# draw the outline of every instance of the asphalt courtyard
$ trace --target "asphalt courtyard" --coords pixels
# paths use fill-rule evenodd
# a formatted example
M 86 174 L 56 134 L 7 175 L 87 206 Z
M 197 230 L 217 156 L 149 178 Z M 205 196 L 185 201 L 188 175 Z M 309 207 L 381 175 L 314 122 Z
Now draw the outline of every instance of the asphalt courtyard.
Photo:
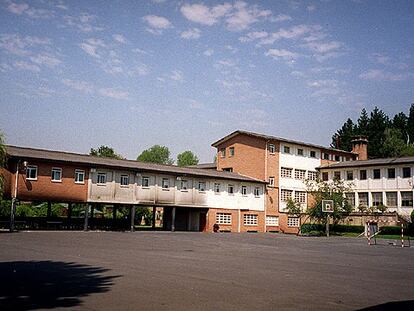
M 274 234 L 222 234 L 154 232 L 19 232 L 15 233 L 0 233 L 0 310 L 23 310 L 52 309 L 79 310 L 359 310 L 414 310 L 414 247 L 404 248 L 388 245 L 367 246 L 364 239 L 335 237 L 329 238 L 311 238 Z

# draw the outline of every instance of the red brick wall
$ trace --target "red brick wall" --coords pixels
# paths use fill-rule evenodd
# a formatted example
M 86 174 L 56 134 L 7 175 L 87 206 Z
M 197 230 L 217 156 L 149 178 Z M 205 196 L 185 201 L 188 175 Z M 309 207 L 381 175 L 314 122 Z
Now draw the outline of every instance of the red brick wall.
M 216 213 L 230 213 L 232 218 L 232 225 L 226 225 L 220 224 L 220 231 L 225 231 L 238 232 L 239 220 L 240 222 L 240 232 L 255 231 L 260 232 L 264 232 L 264 225 L 265 223 L 264 212 L 256 211 L 240 211 L 240 220 L 239 217 L 239 210 L 219 209 L 209 209 L 208 213 L 207 222 L 207 232 L 213 232 L 213 226 L 216 222 Z M 244 214 L 254 214 L 258 215 L 258 222 L 257 226 L 249 225 L 244 225 Z
M 4 168 L 0 168 L 0 176 L 2 176 L 4 184 L 3 185 L 3 197 L 7 199 L 11 198 L 11 185 L 12 179 L 11 181 L 12 174 L 8 170 Z
M 264 140 L 259 139 L 245 135 L 237 135 L 217 147 L 217 169 L 222 170 L 229 167 L 233 168 L 233 172 L 240 173 L 255 178 L 263 180 L 265 179 L 265 173 L 264 169 L 265 161 L 265 148 L 266 144 Z M 235 147 L 235 155 L 230 157 L 229 147 Z M 222 159 L 220 150 L 226 147 L 226 157 Z
M 88 184 L 88 168 L 79 165 L 61 164 L 37 161 L 30 161 L 30 165 L 36 165 L 38 168 L 38 173 L 37 180 L 26 180 L 26 173 L 21 169 L 19 173 L 18 188 L 18 198 L 21 200 L 33 201 L 37 200 L 42 201 L 69 202 L 87 202 Z M 62 182 L 51 182 L 51 171 L 54 167 L 62 169 Z M 74 180 L 75 176 L 75 169 L 85 170 L 85 180 L 84 184 L 75 184 Z M 11 165 L 11 171 L 15 172 L 15 162 Z M 15 173 L 11 174 L 11 180 L 15 181 Z M 14 191 L 14 182 L 11 182 L 11 190 Z

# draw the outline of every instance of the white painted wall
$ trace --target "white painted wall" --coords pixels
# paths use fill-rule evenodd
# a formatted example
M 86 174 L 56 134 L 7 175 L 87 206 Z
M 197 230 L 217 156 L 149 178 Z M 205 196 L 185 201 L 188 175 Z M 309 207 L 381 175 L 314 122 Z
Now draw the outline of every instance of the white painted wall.
M 88 202 L 94 202 L 128 204 L 153 204 L 183 206 L 187 206 L 229 209 L 242 209 L 260 211 L 264 211 L 265 205 L 264 185 L 261 183 L 247 182 L 243 182 L 231 180 L 206 178 L 180 177 L 188 181 L 188 190 L 180 189 L 181 181 L 175 176 L 163 174 L 144 173 L 136 174 L 131 172 L 107 170 L 108 169 L 98 169 L 90 174 L 90 180 L 88 192 Z M 106 173 L 107 179 L 104 185 L 97 184 L 97 173 Z M 120 179 L 122 174 L 128 174 L 129 178 L 129 186 L 120 186 Z M 142 187 L 142 177 L 150 177 L 150 187 Z M 170 186 L 167 190 L 162 188 L 162 178 L 168 178 Z M 205 191 L 198 191 L 198 181 L 206 183 Z M 220 183 L 220 192 L 215 194 L 214 190 L 214 183 Z M 234 186 L 234 193 L 230 194 L 227 192 L 229 183 Z M 257 198 L 254 194 L 254 187 L 260 187 L 260 194 Z M 247 186 L 247 195 L 242 195 L 241 190 L 242 186 Z

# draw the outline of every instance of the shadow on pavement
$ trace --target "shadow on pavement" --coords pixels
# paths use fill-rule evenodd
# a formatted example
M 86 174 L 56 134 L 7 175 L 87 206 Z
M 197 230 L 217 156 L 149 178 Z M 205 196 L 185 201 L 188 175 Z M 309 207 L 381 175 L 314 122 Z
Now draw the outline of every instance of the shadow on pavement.
M 403 311 L 410 310 L 410 311 L 414 310 L 414 300 L 410 300 L 406 301 L 395 301 L 382 304 L 365 308 L 357 310 L 360 311 L 396 311 L 394 310 Z
M 42 261 L 17 261 L 13 262 L 4 262 L 0 263 L 0 310 L 30 310 L 42 308 L 47 309 L 61 307 L 73 307 L 81 304 L 81 298 L 91 294 L 107 292 L 113 284 L 113 279 L 120 276 L 111 276 L 103 275 L 109 270 L 103 268 L 68 262 Z

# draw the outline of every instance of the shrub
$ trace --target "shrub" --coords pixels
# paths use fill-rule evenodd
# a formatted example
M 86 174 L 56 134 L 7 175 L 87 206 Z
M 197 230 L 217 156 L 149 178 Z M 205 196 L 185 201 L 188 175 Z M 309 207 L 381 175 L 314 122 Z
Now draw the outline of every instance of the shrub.
M 364 226 L 346 225 L 330 225 L 330 231 L 333 232 L 345 232 L 362 233 L 364 230 Z M 301 232 L 307 234 L 317 232 L 324 232 L 325 230 L 325 226 L 321 224 L 303 224 L 301 227 Z
M 380 232 L 380 234 L 389 235 L 400 235 L 401 233 L 401 227 L 399 226 L 384 226 L 379 228 Z

